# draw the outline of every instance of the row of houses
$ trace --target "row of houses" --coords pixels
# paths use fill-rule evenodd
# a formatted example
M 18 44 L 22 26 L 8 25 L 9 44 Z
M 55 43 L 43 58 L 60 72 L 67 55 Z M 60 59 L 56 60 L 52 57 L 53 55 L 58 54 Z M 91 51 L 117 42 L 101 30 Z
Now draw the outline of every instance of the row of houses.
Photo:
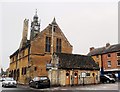
M 44 30 L 40 31 L 40 24 L 38 16 L 36 12 L 31 23 L 31 27 L 30 31 L 31 31 L 29 41 L 27 38 L 28 32 L 28 28 L 29 20 L 27 19 L 24 20 L 23 27 L 23 33 L 21 42 L 19 47 L 14 53 L 10 55 L 10 59 L 9 74 L 7 74 L 17 80 L 20 84 L 28 84 L 30 80 L 36 76 L 47 76 L 49 77 L 51 81 L 51 85 L 59 85 L 63 86 L 68 85 L 90 84 L 95 84 L 100 82 L 99 76 L 100 78 L 100 74 L 101 66 L 104 70 L 103 62 L 102 59 L 101 54 L 94 54 L 96 49 L 92 49 L 88 55 L 82 55 L 74 54 L 72 53 L 73 47 L 65 36 L 64 34 L 56 22 L 55 17 L 53 20 Z M 101 58 L 97 59 L 96 59 L 96 56 Z
M 120 44 L 109 45 L 111 44 L 109 43 L 107 43 L 106 46 L 105 46 L 98 48 L 93 48 L 95 47 L 90 48 L 90 53 L 89 51 L 88 56 L 92 56 L 92 57 L 99 66 L 100 68 L 101 74 L 115 74 L 117 78 L 118 77 L 120 80 Z

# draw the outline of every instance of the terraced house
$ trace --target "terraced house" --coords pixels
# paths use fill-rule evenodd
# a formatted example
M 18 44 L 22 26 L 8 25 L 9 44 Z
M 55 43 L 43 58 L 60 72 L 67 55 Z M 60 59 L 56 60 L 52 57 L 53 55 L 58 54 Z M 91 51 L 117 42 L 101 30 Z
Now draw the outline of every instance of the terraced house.
M 89 51 L 88 55 L 93 57 L 93 58 L 99 66 L 101 69 L 101 74 L 117 74 L 115 75 L 119 77 L 120 80 L 120 44 L 117 44 L 111 45 L 108 43 L 107 42 L 106 46 L 105 46 L 98 48 L 93 48 L 95 47 L 90 48 L 90 53 Z
M 9 76 L 11 76 L 14 77 L 14 79 L 16 79 L 19 83 L 24 84 L 28 83 L 32 78 L 36 76 L 49 76 L 50 79 L 52 83 L 54 85 L 54 81 L 56 81 L 56 79 L 55 78 L 50 77 L 50 75 L 51 73 L 54 72 L 55 69 L 58 69 L 58 67 L 54 67 L 57 66 L 58 64 L 61 64 L 61 66 L 63 65 L 63 63 L 57 63 L 58 61 L 57 61 L 58 59 L 57 59 L 53 56 L 53 53 L 61 53 L 62 56 L 62 53 L 66 53 L 71 55 L 68 55 L 68 57 L 72 56 L 74 59 L 72 61 L 70 61 L 70 65 L 72 65 L 73 62 L 75 62 L 75 64 L 80 64 L 79 62 L 85 62 L 86 61 L 86 59 L 84 60 L 83 59 L 81 60 L 79 59 L 79 60 L 76 60 L 77 58 L 76 56 L 72 55 L 73 46 L 70 43 L 61 30 L 60 28 L 56 22 L 55 18 L 53 19 L 52 23 L 49 24 L 44 30 L 40 31 L 40 22 L 38 21 L 40 19 L 38 18 L 37 11 L 36 14 L 34 15 L 34 17 L 33 17 L 33 21 L 31 22 L 31 28 L 30 28 L 30 39 L 29 40 L 27 39 L 28 38 L 28 30 L 29 28 L 28 27 L 29 22 L 28 19 L 25 19 L 23 24 L 23 35 L 22 35 L 22 39 L 19 48 L 12 55 L 10 55 L 10 66 L 9 66 Z M 66 77 L 66 75 L 63 76 L 61 75 L 62 78 L 67 81 L 70 81 L 70 83 L 64 83 L 66 85 L 68 84 L 71 85 L 72 82 L 71 82 L 70 78 L 73 78 L 68 76 L 68 73 L 67 72 L 69 71 L 69 73 L 72 73 L 71 70 L 73 67 L 67 68 L 68 67 L 67 62 L 69 62 L 70 59 L 68 61 L 66 56 L 66 60 L 64 59 L 64 56 L 61 57 L 60 60 L 61 60 L 61 62 L 65 62 L 66 64 L 65 64 L 65 67 L 62 67 L 61 68 L 59 67 L 59 69 L 63 69 L 65 75 L 67 73 L 67 77 Z M 99 81 L 99 79 L 96 78 L 96 76 L 98 76 L 99 75 L 98 67 L 94 63 L 92 59 L 87 59 L 87 64 L 89 61 L 90 60 L 90 68 L 89 68 L 89 73 L 90 73 L 89 79 L 90 77 L 94 77 L 95 83 L 98 83 L 98 82 L 96 82 L 97 79 Z M 80 66 L 76 66 L 76 65 L 74 66 L 74 69 L 76 67 L 76 69 L 80 70 L 81 69 Z M 80 71 L 76 71 L 75 76 L 76 76 L 76 74 L 79 76 L 80 75 Z M 91 64 L 95 65 L 96 68 L 94 69 L 92 68 Z M 90 75 L 95 72 L 95 76 Z M 86 71 L 85 73 L 87 73 L 87 71 L 88 71 L 87 68 L 85 68 Z M 75 84 L 76 84 L 76 82 L 78 82 L 78 80 L 75 81 Z M 55 82 L 55 85 L 58 85 L 59 83 L 56 84 L 56 82 Z M 69 80 L 65 79 L 69 77 Z M 56 74 L 52 76 L 56 76 Z M 75 78 L 79 78 L 79 77 L 75 77 Z M 93 82 L 89 82 L 89 83 L 93 83 Z M 77 63 L 77 61 L 80 61 Z M 57 73 L 57 75 L 60 73 Z M 62 82 L 63 80 L 60 80 Z M 88 57 L 86 56 L 86 58 Z M 91 58 L 90 56 L 89 58 Z M 63 85 L 62 83 L 61 85 Z M 84 69 L 84 68 L 81 68 Z M 93 78 L 92 79 L 93 80 Z

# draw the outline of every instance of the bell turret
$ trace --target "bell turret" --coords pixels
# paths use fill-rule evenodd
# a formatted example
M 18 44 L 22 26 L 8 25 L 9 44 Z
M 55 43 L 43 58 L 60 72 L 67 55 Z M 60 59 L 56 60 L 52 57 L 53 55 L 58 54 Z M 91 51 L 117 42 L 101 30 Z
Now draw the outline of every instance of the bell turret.
M 37 36 L 40 31 L 40 22 L 38 20 L 39 18 L 37 14 L 37 9 L 33 18 L 33 21 L 31 23 L 31 29 L 30 40 L 31 40 Z

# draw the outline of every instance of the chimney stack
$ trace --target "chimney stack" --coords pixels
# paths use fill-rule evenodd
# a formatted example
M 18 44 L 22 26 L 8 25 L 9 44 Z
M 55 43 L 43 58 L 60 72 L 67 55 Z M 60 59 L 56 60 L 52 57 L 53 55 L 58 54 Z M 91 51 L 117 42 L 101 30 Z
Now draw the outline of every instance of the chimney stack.
M 106 47 L 109 47 L 110 45 L 110 43 L 106 43 Z
M 95 49 L 94 47 L 91 47 L 90 50 L 91 51 Z

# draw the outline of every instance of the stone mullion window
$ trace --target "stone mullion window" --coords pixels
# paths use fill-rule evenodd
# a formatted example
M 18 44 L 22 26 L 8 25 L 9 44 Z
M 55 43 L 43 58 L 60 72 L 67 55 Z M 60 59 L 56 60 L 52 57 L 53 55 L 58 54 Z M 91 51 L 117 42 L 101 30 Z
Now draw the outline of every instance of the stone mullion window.
M 23 67 L 22 70 L 22 75 L 25 75 L 26 73 L 26 67 Z
M 50 52 L 51 50 L 51 37 L 46 37 L 46 41 L 45 48 L 45 52 Z
M 56 45 L 56 52 L 62 53 L 61 52 L 61 39 L 57 38 Z

